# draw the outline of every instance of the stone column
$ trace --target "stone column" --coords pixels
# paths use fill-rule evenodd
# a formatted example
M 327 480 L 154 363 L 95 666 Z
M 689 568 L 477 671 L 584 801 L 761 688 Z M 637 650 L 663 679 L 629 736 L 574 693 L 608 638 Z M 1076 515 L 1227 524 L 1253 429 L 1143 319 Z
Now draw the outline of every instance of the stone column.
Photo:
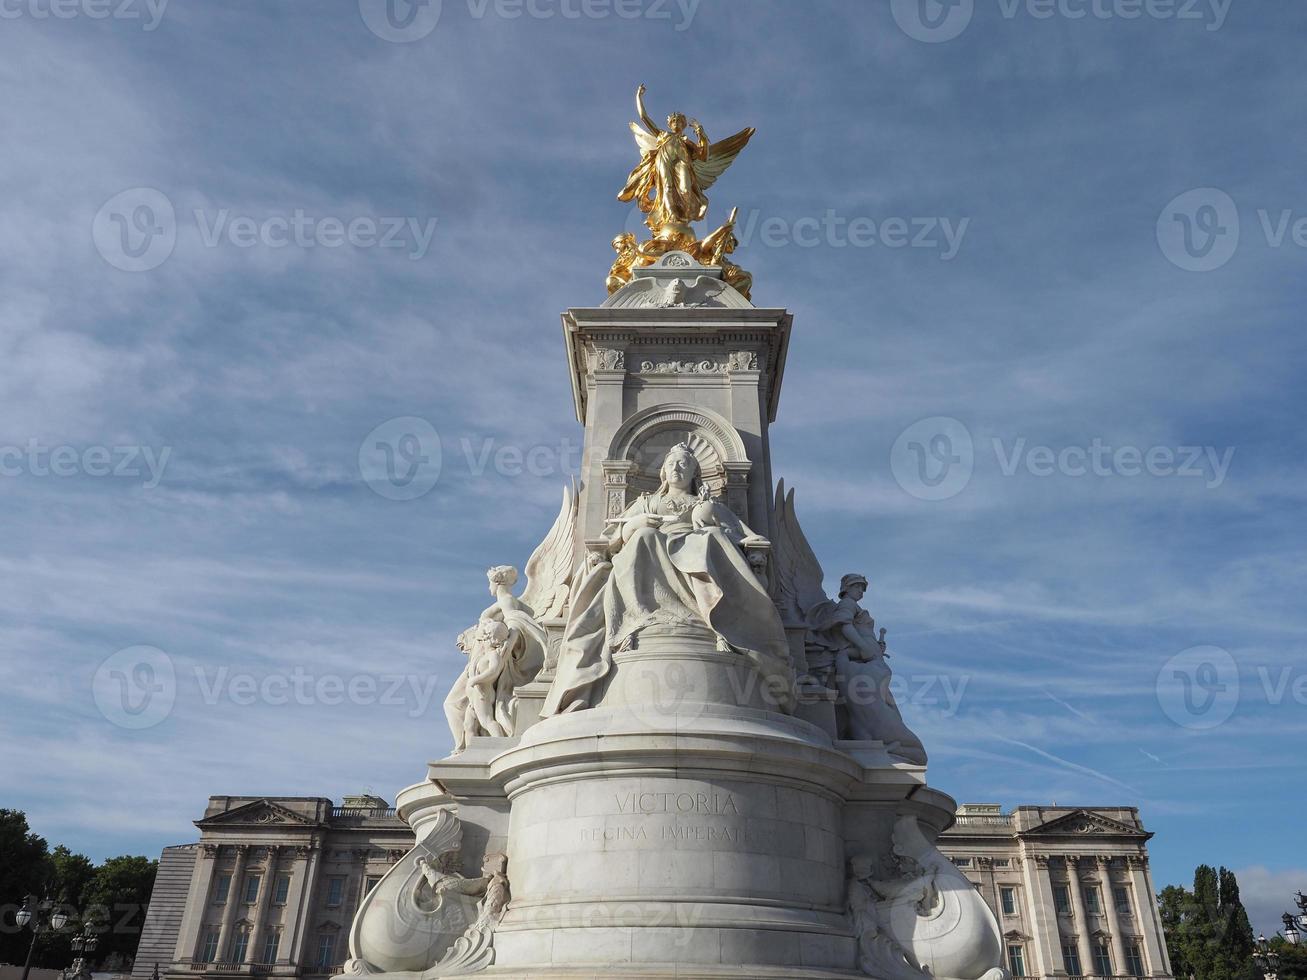
M 605 473 L 604 464 L 611 441 L 624 421 L 624 390 L 627 374 L 625 341 L 610 339 L 588 352 L 588 376 L 581 382 L 588 387 L 584 437 L 583 482 L 580 520 L 581 534 L 584 539 L 597 538 L 619 496 L 624 501 L 627 494 L 625 480 L 608 487 L 606 477 L 615 476 L 617 472 Z
M 236 856 L 230 884 L 222 916 L 218 943 L 217 962 L 229 962 L 229 945 L 236 914 L 242 894 L 242 881 L 249 849 L 249 845 L 239 843 L 235 848 Z
M 1171 967 L 1165 945 L 1161 938 L 1163 934 L 1148 870 L 1147 858 L 1141 855 L 1126 858 L 1133 889 L 1136 921 L 1142 940 L 1142 950 L 1145 960 L 1145 966 L 1151 976 L 1171 975 Z
M 1114 972 L 1118 975 L 1124 975 L 1127 970 L 1127 960 L 1125 952 L 1125 939 L 1122 921 L 1117 909 L 1113 893 L 1109 857 L 1101 856 L 1096 859 L 1100 870 L 1101 886 L 1106 907 L 1109 926 L 1112 934 L 1112 947 L 1114 959 Z
M 1038 974 L 1047 978 L 1062 968 L 1060 936 L 1055 905 L 1053 898 L 1048 855 L 1031 855 L 1022 858 L 1022 876 L 1026 886 L 1027 907 Z
M 770 516 L 774 488 L 769 470 L 770 456 L 767 440 L 767 414 L 763 374 L 759 369 L 759 354 L 754 351 L 735 351 L 730 354 L 732 366 L 728 373 L 730 388 L 730 420 L 739 433 L 753 467 L 747 487 L 747 509 L 736 514 L 760 534 L 771 537 Z
M 305 965 L 303 957 L 311 924 L 312 901 L 319 856 L 318 843 L 314 841 L 307 845 L 295 847 L 295 867 L 284 913 L 283 936 L 283 948 L 289 961 L 302 971 Z
M 200 844 L 198 850 L 186 901 L 183 921 L 180 927 L 174 953 L 174 959 L 184 962 L 194 962 L 200 953 L 199 947 L 210 896 L 214 871 L 219 850 L 218 846 L 213 844 Z
M 1086 976 L 1096 975 L 1094 958 L 1090 940 L 1090 925 L 1083 895 L 1083 887 L 1079 869 L 1079 856 L 1065 856 L 1068 871 L 1069 887 L 1076 923 L 1078 948 L 1080 953 L 1082 974 Z
M 253 917 L 251 931 L 251 949 L 249 955 L 250 962 L 262 962 L 262 945 L 264 938 L 263 934 L 272 892 L 275 886 L 275 879 L 277 872 L 277 863 L 280 847 L 276 845 L 267 847 L 267 858 Z

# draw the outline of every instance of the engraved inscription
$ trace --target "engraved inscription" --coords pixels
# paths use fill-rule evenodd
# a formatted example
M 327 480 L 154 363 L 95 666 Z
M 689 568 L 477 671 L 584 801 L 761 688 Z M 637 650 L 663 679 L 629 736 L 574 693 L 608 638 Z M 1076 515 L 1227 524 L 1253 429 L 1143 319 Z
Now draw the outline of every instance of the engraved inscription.
M 642 813 L 646 814 L 663 813 L 700 813 L 716 815 L 738 815 L 740 812 L 733 795 L 729 793 L 648 792 L 615 794 L 617 813 Z

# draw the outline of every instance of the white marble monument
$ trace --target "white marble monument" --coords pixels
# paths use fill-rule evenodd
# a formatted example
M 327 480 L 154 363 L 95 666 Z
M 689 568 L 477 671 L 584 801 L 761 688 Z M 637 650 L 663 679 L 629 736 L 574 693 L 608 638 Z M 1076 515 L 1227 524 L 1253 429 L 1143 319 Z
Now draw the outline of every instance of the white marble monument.
M 730 223 L 698 242 L 689 227 L 707 207 L 703 193 L 748 141 L 750 129 L 717 145 L 675 113 L 661 131 L 639 105 L 641 160 L 626 189 L 649 216 L 650 242 L 624 242 L 602 306 L 570 309 L 562 319 L 577 416 L 586 429 L 580 489 L 566 488 L 555 525 L 527 564 L 524 591 L 515 596 L 516 570 L 499 565 L 488 572 L 495 601 L 457 641 L 468 663 L 445 704 L 455 750 L 396 800 L 418 843 L 363 900 L 350 931 L 346 975 L 429 980 L 478 973 L 488 978 L 848 978 L 1002 980 L 1002 940 L 993 915 L 973 886 L 934 845 L 954 816 L 955 802 L 926 784 L 926 754 L 889 694 L 884 634 L 862 607 L 866 577 L 845 574 L 834 599 L 795 515 L 793 492 L 773 485 L 767 426 L 775 417 L 792 324 L 786 310 L 754 307 L 746 296 L 753 279 L 724 257 L 735 247 Z

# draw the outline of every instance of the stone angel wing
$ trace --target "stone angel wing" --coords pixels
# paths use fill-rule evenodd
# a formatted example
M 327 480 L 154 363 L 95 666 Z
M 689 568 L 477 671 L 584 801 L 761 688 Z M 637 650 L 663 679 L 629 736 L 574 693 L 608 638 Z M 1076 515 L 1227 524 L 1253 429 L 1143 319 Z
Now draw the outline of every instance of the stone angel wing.
M 539 620 L 559 617 L 563 614 L 569 593 L 572 574 L 576 566 L 575 535 L 578 512 L 578 498 L 574 484 L 564 487 L 560 511 L 550 531 L 532 554 L 525 567 L 527 581 L 520 600 L 528 605 Z
M 658 143 L 658 138 L 656 134 L 652 134 L 648 132 L 637 122 L 632 122 L 629 124 L 638 148 L 642 155 L 647 154 L 656 150 Z
M 720 141 L 709 143 L 705 160 L 693 160 L 693 167 L 702 190 L 707 190 L 727 170 L 755 133 L 755 127 L 750 127 Z
M 775 600 L 783 621 L 788 625 L 808 624 L 814 611 L 831 602 L 823 590 L 824 573 L 799 524 L 794 507 L 794 490 L 786 491 L 784 481 L 780 480 L 777 487 L 773 512 L 773 526 L 772 559 L 775 572 Z

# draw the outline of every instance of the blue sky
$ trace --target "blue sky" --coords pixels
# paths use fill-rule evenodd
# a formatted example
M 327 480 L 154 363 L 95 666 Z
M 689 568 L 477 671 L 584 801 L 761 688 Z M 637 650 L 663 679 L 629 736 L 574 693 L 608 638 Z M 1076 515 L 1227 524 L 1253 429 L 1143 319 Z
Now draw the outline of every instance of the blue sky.
M 439 703 L 461 664 L 452 641 L 485 604 L 485 566 L 523 562 L 549 526 L 579 446 L 557 313 L 601 302 L 612 236 L 631 220 L 615 196 L 636 157 L 627 129 L 635 85 L 648 83 L 651 113 L 686 110 L 718 138 L 752 124 L 759 134 L 711 194 L 714 221 L 738 204 L 747 227 L 738 261 L 756 274 L 755 303 L 794 311 L 794 335 L 772 448 L 831 583 L 855 568 L 873 580 L 869 606 L 888 632 L 905 714 L 931 750 L 931 782 L 963 802 L 1137 804 L 1152 831 L 1156 883 L 1187 881 L 1200 861 L 1238 868 L 1259 926 L 1269 929 L 1307 876 L 1299 820 L 1307 722 L 1302 311 L 1307 305 L 1307 126 L 1301 54 L 1307 7 L 1249 0 L 960 0 L 954 8 L 905 0 L 444 1 L 388 28 L 381 0 L 67 0 L 8 0 L 0 18 L 4 132 L 0 281 L 2 523 L 0 805 L 23 807 L 40 833 L 97 857 L 189 841 L 208 794 L 342 795 L 368 787 L 389 798 L 450 746 Z M 416 499 L 391 500 L 359 457 L 375 428 L 407 416 L 427 420 L 439 442 L 439 478 Z M 165 690 L 159 717 L 115 708 L 116 672 Z

